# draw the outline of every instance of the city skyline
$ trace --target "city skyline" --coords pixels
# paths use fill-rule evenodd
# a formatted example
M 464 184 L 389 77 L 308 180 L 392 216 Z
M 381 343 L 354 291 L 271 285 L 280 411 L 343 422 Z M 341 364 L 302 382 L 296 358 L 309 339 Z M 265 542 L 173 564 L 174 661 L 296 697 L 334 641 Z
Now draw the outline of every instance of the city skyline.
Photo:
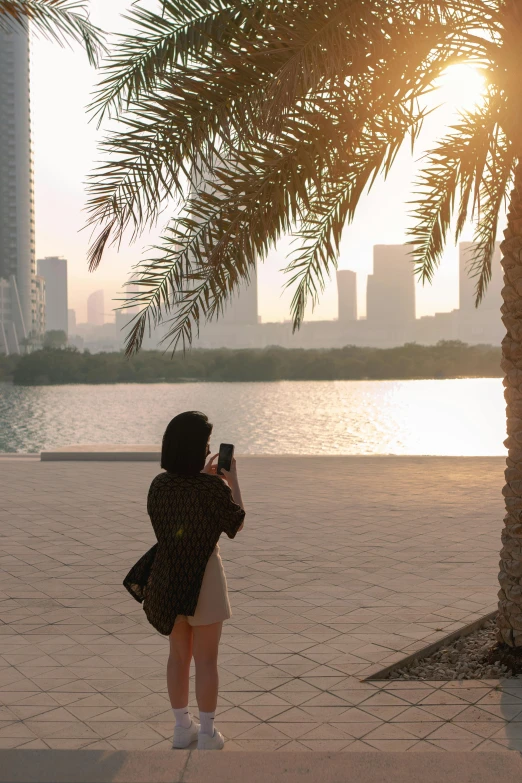
M 154 242 L 157 235 L 153 232 L 131 247 L 123 242 L 120 254 L 111 248 L 99 271 L 92 276 L 87 272 L 86 255 L 89 233 L 81 230 L 85 221 L 83 185 L 97 158 L 96 139 L 101 137 L 93 123 L 89 124 L 85 109 L 98 76 L 76 51 L 63 50 L 42 40 L 33 41 L 32 87 L 36 182 L 37 256 L 64 255 L 70 260 L 70 306 L 77 310 L 78 321 L 86 321 L 85 293 L 103 287 L 107 301 L 118 296 L 133 264 L 141 257 L 142 247 Z M 414 160 L 406 146 L 399 154 L 396 165 L 386 183 L 379 182 L 372 193 L 362 201 L 355 222 L 345 230 L 338 269 L 352 269 L 358 273 L 358 308 L 361 315 L 365 312 L 364 277 L 372 272 L 372 248 L 374 244 L 402 244 L 406 239 L 408 203 L 414 190 L 412 183 L 418 167 L 415 161 L 451 119 L 456 109 L 473 104 L 473 89 L 480 87 L 480 76 L 476 74 L 453 72 L 433 98 L 433 104 L 445 104 L 442 109 L 427 118 Z M 259 263 L 258 289 L 259 311 L 264 321 L 289 318 L 292 291 L 282 290 L 285 279 L 281 271 L 292 248 L 290 240 L 284 237 L 264 263 Z M 458 250 L 450 244 L 432 287 L 416 286 L 417 316 L 452 310 L 458 306 Z M 129 7 L 129 0 L 114 0 L 110 5 L 99 0 L 92 0 L 90 6 L 93 21 L 108 30 L 124 30 L 126 24 L 119 16 Z M 337 309 L 337 290 L 333 273 L 319 304 L 313 313 L 307 312 L 307 319 L 333 318 Z M 467 226 L 463 239 L 472 240 L 471 227 Z M 48 121 L 49 115 L 55 118 L 51 126 Z M 162 229 L 163 217 L 156 233 Z
M 335 311 L 330 318 L 304 320 L 337 320 L 348 322 L 368 319 L 368 299 L 375 298 L 376 319 L 386 323 L 407 322 L 425 317 L 416 313 L 416 289 L 413 275 L 407 274 L 408 244 L 378 244 L 373 246 L 373 259 L 372 272 L 366 276 L 366 286 L 355 270 L 337 269 L 335 282 L 337 298 Z M 228 307 L 217 323 L 229 325 L 241 325 L 261 323 L 286 323 L 289 318 L 273 319 L 263 319 L 259 313 L 258 294 L 258 278 L 260 265 L 256 265 L 256 275 L 251 275 L 249 285 L 243 282 L 228 303 Z M 476 278 L 468 275 L 466 271 L 473 257 L 474 242 L 459 242 L 457 247 L 458 269 L 456 305 L 450 311 L 442 310 L 429 315 L 448 314 L 458 309 L 470 313 L 476 312 L 475 301 Z M 503 274 L 500 262 L 500 243 L 497 241 L 492 260 L 492 277 L 478 310 L 478 317 L 485 311 L 500 319 L 501 290 L 503 285 Z M 118 309 L 109 307 L 110 312 L 105 312 L 104 323 L 118 322 Z M 357 288 L 361 288 L 361 282 L 364 291 L 365 303 L 362 315 L 358 310 Z M 107 293 L 103 289 L 84 293 L 86 305 L 93 294 Z M 75 324 L 89 324 L 88 316 L 82 320 L 78 320 L 76 307 L 69 311 L 75 313 Z
M 474 245 L 463 241 L 459 246 L 460 294 L 460 306 L 451 311 L 415 318 L 415 291 L 409 266 L 407 245 L 377 245 L 373 247 L 374 273 L 368 278 L 366 315 L 357 318 L 355 295 L 358 275 L 349 269 L 337 272 L 338 308 L 335 318 L 320 320 L 305 320 L 300 331 L 292 333 L 291 321 L 261 321 L 258 315 L 255 276 L 250 285 L 241 287 L 225 315 L 213 323 L 202 323 L 199 334 L 193 337 L 192 348 L 261 348 L 273 345 L 289 348 L 338 348 L 349 345 L 373 348 L 388 348 L 407 344 L 432 345 L 445 340 L 458 340 L 470 344 L 499 344 L 503 338 L 504 328 L 500 316 L 502 280 L 499 243 L 495 246 L 494 257 L 496 265 L 490 288 L 479 309 L 474 308 L 474 281 L 463 275 L 473 255 Z M 126 327 L 138 310 L 115 312 L 115 321 L 76 323 L 74 310 L 69 310 L 69 322 L 75 329 L 69 328 L 70 343 L 80 349 L 87 348 L 92 352 L 122 350 L 127 336 Z M 170 326 L 165 323 L 159 325 L 150 335 L 147 328 L 141 350 L 169 350 L 169 340 L 163 341 Z M 89 302 L 97 301 L 97 309 L 103 311 L 103 290 L 89 295 Z

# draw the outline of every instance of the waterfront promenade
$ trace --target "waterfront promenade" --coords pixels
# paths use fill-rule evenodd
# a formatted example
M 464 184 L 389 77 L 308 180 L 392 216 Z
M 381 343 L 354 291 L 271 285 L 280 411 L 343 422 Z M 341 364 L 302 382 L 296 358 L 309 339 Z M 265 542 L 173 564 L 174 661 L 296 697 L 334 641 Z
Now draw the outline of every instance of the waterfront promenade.
M 373 673 L 495 609 L 498 554 L 503 513 L 502 490 L 504 461 L 500 458 L 352 457 L 238 457 L 238 466 L 247 513 L 245 529 L 233 542 L 223 537 L 220 544 L 229 584 L 233 618 L 226 623 L 220 657 L 221 694 L 216 723 L 227 739 L 225 751 L 483 751 L 522 750 L 522 680 L 450 683 L 366 681 Z M 0 456 L 0 748 L 168 751 L 174 724 L 164 681 L 169 642 L 147 623 L 142 609 L 120 584 L 131 565 L 155 540 L 145 509 L 146 489 L 159 467 L 149 462 L 52 462 Z

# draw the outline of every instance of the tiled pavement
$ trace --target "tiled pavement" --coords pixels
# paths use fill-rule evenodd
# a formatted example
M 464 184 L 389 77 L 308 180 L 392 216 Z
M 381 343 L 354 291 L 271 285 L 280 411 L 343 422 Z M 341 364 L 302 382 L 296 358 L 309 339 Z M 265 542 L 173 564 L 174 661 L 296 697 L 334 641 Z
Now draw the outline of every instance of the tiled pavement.
M 217 723 L 227 738 L 227 750 L 495 750 L 522 749 L 522 680 L 456 683 L 363 681 L 368 675 L 494 609 L 502 509 L 502 458 L 339 457 L 249 457 L 238 460 L 247 513 L 246 529 L 233 541 L 221 540 L 234 615 L 225 627 L 220 657 L 221 693 Z M 145 510 L 146 489 L 157 468 L 152 463 L 52 463 L 0 457 L 0 748 L 169 749 L 173 722 L 164 684 L 168 641 L 147 624 L 142 609 L 120 585 L 126 571 L 155 540 Z

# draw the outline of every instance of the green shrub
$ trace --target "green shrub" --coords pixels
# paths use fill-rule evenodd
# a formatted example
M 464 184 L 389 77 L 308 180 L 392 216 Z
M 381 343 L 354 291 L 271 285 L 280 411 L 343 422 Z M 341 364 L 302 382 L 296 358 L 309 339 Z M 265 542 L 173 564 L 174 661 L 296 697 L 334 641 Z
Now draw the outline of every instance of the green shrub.
M 128 360 L 123 353 L 100 353 L 80 352 L 73 348 L 45 348 L 20 357 L 0 357 L 0 380 L 13 379 L 14 383 L 27 385 L 80 383 L 175 382 L 186 380 L 220 381 L 334 380 L 478 377 L 501 377 L 500 362 L 500 348 L 489 346 L 469 346 L 454 340 L 431 346 L 412 344 L 390 349 L 361 348 L 350 345 L 340 349 L 287 349 L 273 346 L 263 349 L 241 349 L 195 350 L 186 354 L 176 353 L 172 356 L 158 351 L 144 351 Z

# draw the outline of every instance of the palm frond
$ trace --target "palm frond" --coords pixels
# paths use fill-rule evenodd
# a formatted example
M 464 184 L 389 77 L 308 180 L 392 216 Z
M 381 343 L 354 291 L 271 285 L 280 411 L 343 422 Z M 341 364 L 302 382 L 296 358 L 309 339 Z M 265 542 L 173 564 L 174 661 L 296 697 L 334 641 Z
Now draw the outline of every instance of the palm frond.
M 174 193 L 182 194 L 181 180 L 186 184 L 190 172 L 220 156 L 218 144 L 225 158 L 228 150 L 242 150 L 252 144 L 252 137 L 263 136 L 262 103 L 293 51 L 288 39 L 283 46 L 279 39 L 270 46 L 258 41 L 251 44 L 255 57 L 246 57 L 243 49 L 247 44 L 239 36 L 233 46 L 229 40 L 221 49 L 217 45 L 211 56 L 201 52 L 199 62 L 188 67 L 178 63 L 175 73 L 165 74 L 153 95 L 144 95 L 121 121 L 125 129 L 113 134 L 102 144 L 102 153 L 108 153 L 107 162 L 100 166 L 89 181 L 89 225 L 99 232 L 90 255 L 92 269 L 100 263 L 104 248 L 112 242 L 118 243 L 127 227 L 132 226 L 132 239 L 136 238 L 144 228 L 154 222 L 167 199 Z M 422 94 L 449 61 L 446 27 L 433 31 L 425 21 L 417 36 L 412 36 L 410 22 L 407 17 L 402 28 L 396 25 L 388 36 L 392 41 L 384 59 L 377 64 L 349 46 L 340 52 L 347 61 L 344 71 L 337 74 L 337 89 L 333 91 L 331 78 L 320 80 L 317 93 L 304 97 L 303 107 L 313 111 L 329 110 L 332 102 L 358 104 L 358 122 L 363 123 L 377 112 L 375 105 L 394 99 L 397 89 L 409 84 L 409 94 Z M 394 79 L 390 79 L 389 69 L 381 65 L 389 58 L 398 62 Z M 349 84 L 341 83 L 355 66 L 355 59 L 359 63 L 357 75 Z M 298 35 L 305 40 L 310 34 L 308 17 L 305 13 L 304 28 Z M 341 6 L 357 10 L 360 0 L 345 1 Z M 295 17 L 294 3 L 276 3 L 278 14 L 291 5 Z M 429 56 L 442 36 L 444 42 L 434 55 Z M 282 30 L 271 17 L 275 31 Z M 375 37 L 381 34 L 375 21 Z M 416 40 L 414 53 L 410 39 Z M 109 238 L 105 228 L 110 225 Z
M 118 243 L 127 227 L 132 226 L 132 240 L 146 227 L 154 222 L 167 198 L 185 191 L 193 173 L 199 171 L 202 166 L 210 168 L 213 161 L 221 159 L 221 150 L 240 150 L 249 143 L 244 133 L 239 139 L 238 128 L 252 127 L 254 112 L 252 96 L 263 91 L 262 74 L 254 69 L 245 69 L 239 81 L 226 72 L 217 79 L 210 66 L 169 78 L 167 88 L 141 101 L 134 111 L 118 123 L 123 127 L 108 135 L 99 147 L 106 161 L 98 166 L 88 180 L 88 224 L 102 236 L 107 226 L 111 226 L 108 243 Z M 100 263 L 102 254 L 93 254 L 93 269 Z M 94 244 L 100 246 L 96 238 Z
M 0 0 L 0 29 L 11 31 L 22 28 L 27 31 L 29 26 L 39 34 L 48 39 L 56 41 L 62 46 L 72 41 L 76 41 L 83 46 L 92 65 L 97 66 L 101 55 L 107 51 L 104 34 L 101 30 L 90 22 L 87 3 L 82 0 L 78 1 L 70 0 Z
M 176 181 L 174 174 L 184 163 L 170 153 L 166 129 L 162 128 L 160 133 L 155 123 L 134 124 L 129 120 L 127 133 L 112 133 L 101 143 L 101 150 L 108 152 L 107 161 L 100 164 L 88 178 L 89 199 L 86 208 L 90 215 L 86 226 L 101 226 L 89 250 L 89 267 L 91 271 L 97 268 L 108 244 L 119 244 L 126 230 L 130 227 L 131 233 L 130 241 L 134 241 L 146 225 L 154 225 L 166 202 L 174 196 L 172 188 Z
M 285 271 L 293 274 L 286 287 L 298 283 L 291 305 L 294 332 L 301 325 L 309 298 L 314 307 L 324 286 L 330 266 L 336 264 L 339 244 L 344 226 L 352 220 L 361 195 L 366 186 L 370 190 L 380 172 L 387 175 L 406 136 L 410 133 L 412 150 L 427 111 L 415 110 L 416 102 L 412 97 L 426 94 L 442 71 L 464 57 L 447 37 L 440 46 L 434 47 L 432 23 L 433 19 L 430 14 L 428 27 L 422 29 L 414 39 L 415 54 L 407 37 L 399 42 L 391 37 L 390 44 L 396 47 L 392 60 L 397 67 L 399 79 L 390 78 L 389 68 L 385 71 L 372 66 L 372 77 L 369 90 L 364 81 L 353 90 L 352 100 L 369 109 L 360 116 L 364 123 L 369 123 L 360 140 L 355 143 L 349 157 L 349 169 L 329 194 L 326 190 L 320 194 L 302 229 L 298 235 L 305 243 Z M 388 52 L 383 62 L 390 60 Z M 460 28 L 452 28 L 460 34 Z M 447 36 L 451 28 L 447 25 Z M 379 108 L 385 113 L 379 115 Z
M 417 181 L 415 204 L 411 214 L 416 223 L 408 232 L 413 249 L 411 253 L 416 273 L 422 282 L 431 282 L 442 257 L 455 208 L 456 199 L 460 197 L 455 242 L 460 236 L 468 216 L 470 197 L 475 209 L 479 205 L 480 185 L 499 119 L 500 101 L 498 95 L 490 95 L 482 106 L 473 111 L 461 114 L 456 124 L 451 127 L 451 131 L 426 155 L 427 163 L 422 170 Z
M 243 39 L 267 12 L 268 3 L 256 0 L 163 0 L 161 13 L 135 6 L 125 18 L 134 23 L 136 33 L 129 35 L 121 35 L 113 52 L 104 67 L 105 76 L 94 96 L 90 109 L 100 124 L 105 115 L 118 114 L 128 109 L 143 96 L 150 96 L 161 85 L 164 77 L 175 73 L 177 69 L 185 70 L 190 64 L 207 57 L 211 60 L 216 49 L 226 50 L 231 47 L 234 38 Z
M 405 0 L 401 2 L 353 0 L 324 0 L 320 3 L 298 3 L 281 0 L 279 14 L 270 20 L 273 27 L 276 51 L 281 47 L 290 55 L 282 61 L 267 87 L 259 118 L 270 129 L 277 132 L 277 124 L 287 111 L 292 111 L 295 103 L 309 94 L 321 91 L 344 100 L 347 90 L 354 92 L 362 80 L 366 85 L 386 62 L 388 74 L 402 73 L 404 81 L 409 81 L 412 98 L 418 95 L 433 83 L 436 62 L 446 67 L 457 61 L 485 63 L 490 53 L 490 46 L 499 36 L 500 17 L 496 0 L 461 0 L 454 2 L 443 0 Z M 380 88 L 390 89 L 381 83 Z
M 124 306 L 140 306 L 127 341 L 127 354 L 139 349 L 145 331 L 169 316 L 169 344 L 188 346 L 204 320 L 219 317 L 228 299 L 282 235 L 293 230 L 304 244 L 287 268 L 296 289 L 292 303 L 294 329 L 299 328 L 308 302 L 316 303 L 331 268 L 335 266 L 343 226 L 351 220 L 361 196 L 381 174 L 386 175 L 408 133 L 414 146 L 424 113 L 417 102 L 432 89 L 437 78 L 452 63 L 471 60 L 484 66 L 497 42 L 499 20 L 495 0 L 325 0 L 311 0 L 164 0 L 162 14 L 138 9 L 131 14 L 137 28 L 134 35 L 121 40 L 94 102 L 96 112 L 115 111 L 120 125 L 101 147 L 105 160 L 90 181 L 90 224 L 96 232 L 90 266 L 97 266 L 108 243 L 119 242 L 128 229 L 135 240 L 175 198 L 184 205 L 180 216 L 172 218 L 159 243 L 139 265 Z M 438 263 L 455 203 L 460 193 L 459 233 L 471 200 L 478 207 L 478 189 L 489 154 L 488 132 L 475 130 L 480 121 L 463 118 L 431 156 L 420 184 L 424 197 L 416 215 L 422 233 L 416 246 L 427 280 Z
M 387 36 L 388 21 L 383 25 L 383 8 L 390 5 L 384 0 L 377 0 L 372 7 L 360 0 L 341 2 L 334 0 L 324 0 L 324 2 L 300 6 L 290 2 L 281 2 L 281 14 L 271 22 L 274 28 L 272 49 L 283 49 L 287 55 L 273 74 L 265 93 L 260 119 L 265 121 L 268 129 L 276 130 L 287 112 L 292 111 L 297 99 L 302 99 L 321 84 L 324 93 L 344 100 L 347 90 L 346 81 L 357 71 L 371 67 L 368 59 L 373 51 L 380 49 Z
M 255 148 L 227 160 L 226 165 L 214 168 L 211 180 L 202 183 L 198 192 L 187 202 L 184 214 L 172 222 L 159 247 L 160 255 L 143 262 L 133 283 L 134 292 L 126 301 L 128 306 L 139 305 L 141 323 L 158 323 L 164 313 L 170 313 L 175 300 L 179 306 L 167 337 L 176 346 L 180 341 L 188 342 L 203 317 L 210 319 L 221 314 L 225 303 L 242 281 L 247 279 L 257 260 L 265 257 L 270 247 L 302 217 L 303 205 L 308 204 L 308 188 L 319 186 L 320 177 L 331 169 L 336 157 L 324 147 L 324 137 L 336 138 L 331 128 L 328 134 L 324 126 L 327 120 L 310 113 L 301 113 L 297 118 L 287 118 L 285 135 L 269 144 L 258 143 Z M 127 352 L 138 351 L 141 327 L 137 320 L 136 328 L 127 345 Z M 183 305 L 178 299 L 182 291 Z
M 469 276 L 477 278 L 475 290 L 476 297 L 475 302 L 477 307 L 483 299 L 492 275 L 492 260 L 495 249 L 499 217 L 503 203 L 506 201 L 513 179 L 516 160 L 512 146 L 501 129 L 497 127 L 490 147 L 487 161 L 480 185 L 480 206 L 477 224 L 474 237 L 475 246 L 467 270 Z
M 334 182 L 325 184 L 313 195 L 301 226 L 294 236 L 300 247 L 284 271 L 291 276 L 285 287 L 297 286 L 291 304 L 291 312 L 294 332 L 301 326 L 309 300 L 314 308 L 325 285 L 325 277 L 329 276 L 331 267 L 336 268 L 341 238 L 345 226 L 352 221 L 361 196 L 365 190 L 371 186 L 379 174 L 387 175 L 399 150 L 407 136 L 411 134 L 413 144 L 418 135 L 426 112 L 418 109 L 413 104 L 391 118 L 386 116 L 373 118 L 371 129 L 365 128 L 359 139 L 355 142 L 353 154 L 349 156 Z
M 323 260 L 335 253 L 330 237 L 333 222 L 338 237 L 345 221 L 345 203 L 337 213 L 331 183 L 349 182 L 346 206 L 352 215 L 363 189 L 382 170 L 387 172 L 400 145 L 408 133 L 416 133 L 424 112 L 415 112 L 413 105 L 392 121 L 383 116 L 380 132 L 366 129 L 366 135 L 360 133 L 358 119 L 345 116 L 345 108 L 330 105 L 330 114 L 302 111 L 295 117 L 286 119 L 285 130 L 278 138 L 227 160 L 225 166 L 214 169 L 213 180 L 204 182 L 200 190 L 187 204 L 186 215 L 172 223 L 159 249 L 161 254 L 143 263 L 138 280 L 134 280 L 134 292 L 125 305 L 143 308 L 127 343 L 127 352 L 138 351 L 145 324 L 159 323 L 164 313 L 171 313 L 173 299 L 177 302 L 176 313 L 167 336 L 176 347 L 181 340 L 185 349 L 203 317 L 209 320 L 220 315 L 226 301 L 249 274 L 258 259 L 262 259 L 283 233 L 300 223 L 311 232 L 313 219 L 318 220 L 321 212 L 326 225 L 322 240 L 314 250 L 316 258 Z M 340 153 L 350 145 L 354 151 L 340 167 Z M 373 154 L 369 162 L 364 158 L 372 149 Z M 320 273 L 318 262 L 314 269 Z
M 325 0 L 308 5 L 305 12 L 302 5 L 291 2 L 280 4 L 288 10 L 273 21 L 276 40 L 282 41 L 289 55 L 275 72 L 266 92 L 261 119 L 265 114 L 269 127 L 280 121 L 286 112 L 292 110 L 296 102 L 313 91 L 320 89 L 331 96 L 338 95 L 341 100 L 363 80 L 368 84 L 368 76 L 380 70 L 384 61 L 397 72 L 406 64 L 412 64 L 416 69 L 436 43 L 446 42 L 462 28 L 454 14 L 448 14 L 445 3 L 430 2 L 428 15 L 426 3 L 406 0 L 402 3 L 391 3 L 386 0 L 377 0 L 371 4 L 364 0 Z M 425 12 L 419 15 L 419 7 Z

